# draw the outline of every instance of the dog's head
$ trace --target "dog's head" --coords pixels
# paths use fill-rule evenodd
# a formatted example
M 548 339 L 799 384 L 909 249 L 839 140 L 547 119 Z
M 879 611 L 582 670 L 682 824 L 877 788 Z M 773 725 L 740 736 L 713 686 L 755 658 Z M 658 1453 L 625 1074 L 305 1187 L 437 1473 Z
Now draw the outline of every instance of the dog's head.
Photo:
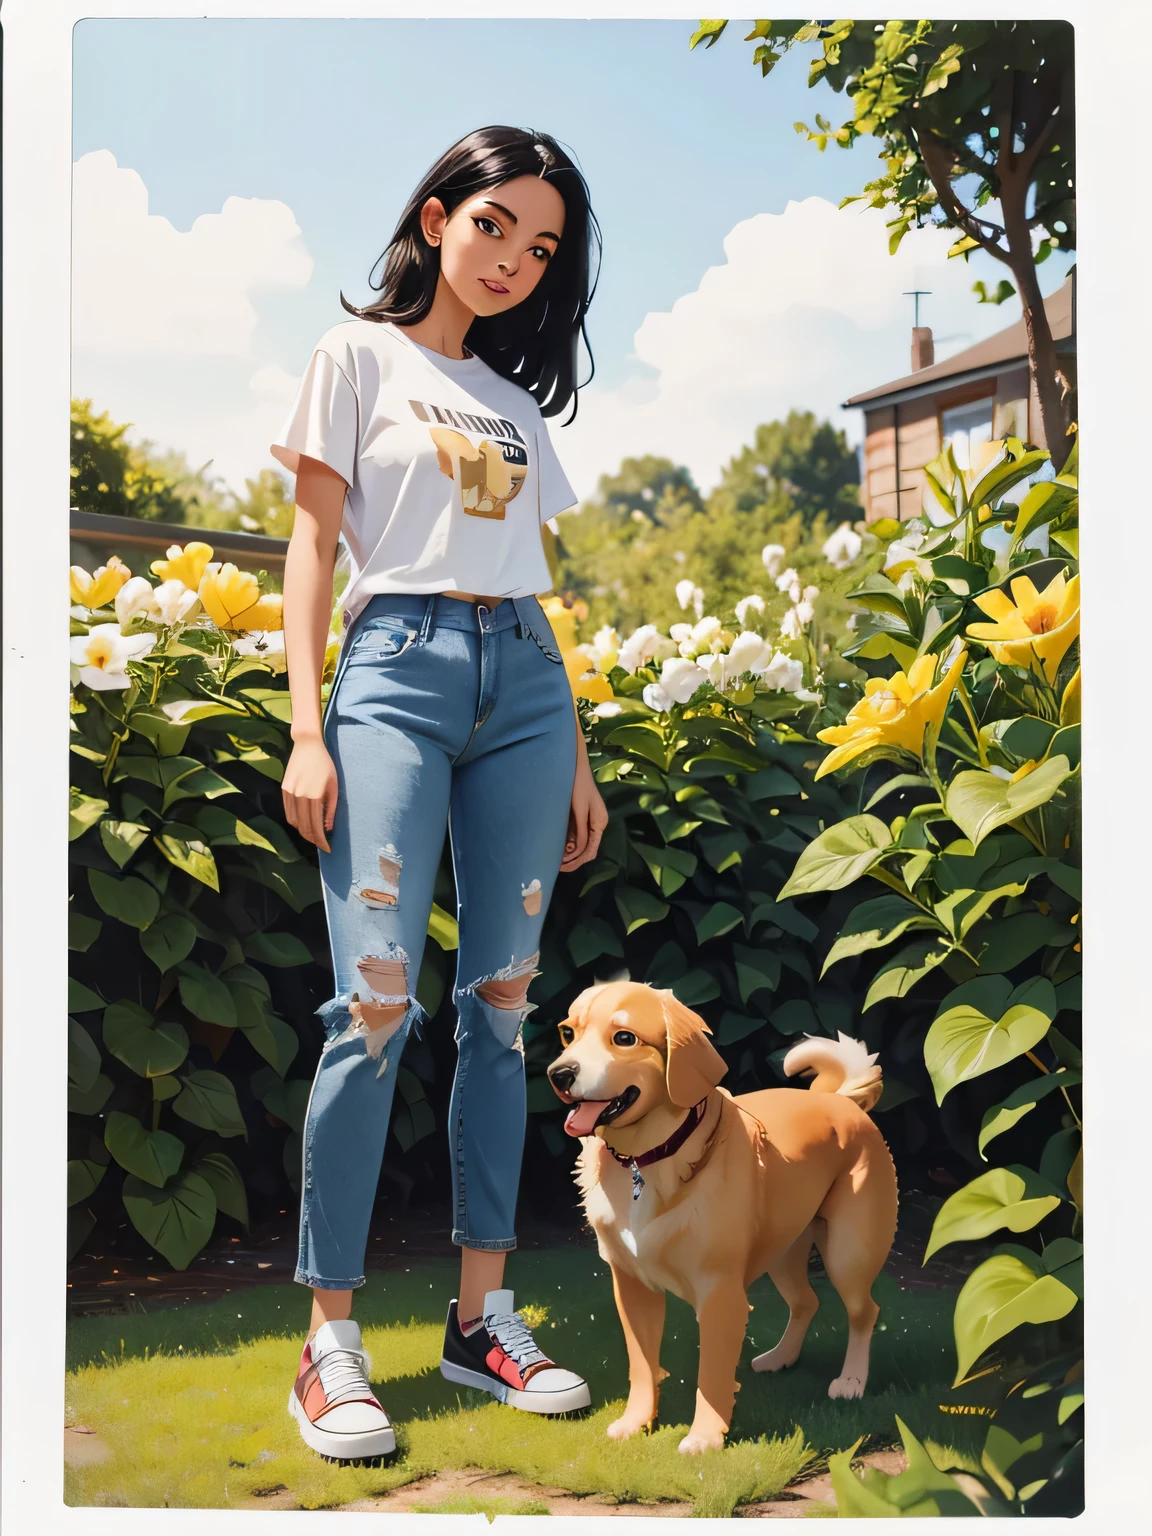
M 548 1069 L 549 1080 L 560 1098 L 573 1106 L 564 1125 L 568 1134 L 585 1137 L 608 1128 L 635 1125 L 660 1106 L 692 1107 L 717 1085 L 728 1067 L 706 1037 L 710 1034 L 703 1020 L 668 991 L 629 981 L 601 984 L 585 990 L 572 1003 L 568 1017 L 558 1025 L 563 1053 Z

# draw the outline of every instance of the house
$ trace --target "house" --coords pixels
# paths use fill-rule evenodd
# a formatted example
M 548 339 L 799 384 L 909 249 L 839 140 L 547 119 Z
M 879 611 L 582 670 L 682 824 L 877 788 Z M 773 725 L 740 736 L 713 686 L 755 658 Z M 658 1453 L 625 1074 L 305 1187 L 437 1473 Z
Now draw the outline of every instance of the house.
M 940 363 L 934 362 L 933 337 L 929 327 L 914 327 L 912 334 L 912 372 L 904 377 L 856 395 L 843 403 L 864 411 L 861 496 L 868 522 L 884 517 L 908 519 L 922 511 L 923 469 L 950 440 L 960 466 L 968 468 L 971 453 L 982 443 L 1010 435 L 1046 447 L 1036 391 L 1030 386 L 1025 329 L 1023 319 Z M 1044 302 L 1062 367 L 1075 388 L 1075 310 L 1074 275 Z

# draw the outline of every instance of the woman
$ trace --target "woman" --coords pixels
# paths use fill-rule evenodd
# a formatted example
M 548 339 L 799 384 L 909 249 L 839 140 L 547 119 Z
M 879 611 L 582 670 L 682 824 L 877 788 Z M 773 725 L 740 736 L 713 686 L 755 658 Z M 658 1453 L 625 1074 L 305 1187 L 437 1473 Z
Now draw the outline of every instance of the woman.
M 556 1414 L 589 1404 L 587 1384 L 539 1350 L 503 1282 L 505 1256 L 516 1244 L 513 1222 L 525 1126 L 524 1063 L 520 1035 L 554 877 L 594 858 L 607 815 L 592 778 L 563 662 L 535 594 L 551 587 L 539 528 L 576 499 L 553 452 L 544 420 L 574 401 L 577 347 L 590 297 L 590 251 L 600 240 L 582 176 L 551 137 L 497 125 L 468 134 L 433 165 L 408 203 L 385 255 L 378 300 L 320 338 L 273 454 L 296 476 L 296 516 L 284 575 L 284 614 L 295 742 L 282 784 L 287 820 L 318 847 L 336 993 L 319 1011 L 327 1035 L 305 1118 L 298 1281 L 313 1288 L 311 1328 L 289 1404 L 306 1444 L 339 1459 L 387 1454 L 396 1444 L 389 1419 L 370 1388 L 359 1326 L 350 1318 L 352 1291 L 364 1282 L 364 1252 L 401 1052 L 422 1011 L 414 996 L 445 830 L 449 830 L 459 904 L 457 1067 L 449 1111 L 455 1241 L 462 1249 L 459 1297 L 449 1305 L 441 1372 L 524 1410 Z M 338 536 L 342 530 L 355 566 L 345 599 L 345 637 L 323 722 L 319 700 Z

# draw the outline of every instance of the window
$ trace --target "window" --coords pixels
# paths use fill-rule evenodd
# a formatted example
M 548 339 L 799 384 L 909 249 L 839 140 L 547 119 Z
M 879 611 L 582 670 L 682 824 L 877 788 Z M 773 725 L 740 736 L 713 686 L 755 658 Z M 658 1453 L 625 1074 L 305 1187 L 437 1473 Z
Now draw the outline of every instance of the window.
M 955 408 L 944 410 L 941 414 L 941 432 L 944 445 L 951 444 L 957 463 L 962 470 L 971 468 L 978 448 L 992 440 L 994 396 L 990 396 Z

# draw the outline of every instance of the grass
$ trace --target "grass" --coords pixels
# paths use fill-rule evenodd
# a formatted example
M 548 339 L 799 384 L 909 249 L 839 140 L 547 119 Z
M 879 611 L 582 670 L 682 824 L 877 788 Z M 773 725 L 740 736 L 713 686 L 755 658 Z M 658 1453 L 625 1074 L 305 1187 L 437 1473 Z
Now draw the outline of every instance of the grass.
M 67 1471 L 68 1504 L 212 1508 L 249 1506 L 254 1495 L 285 1485 L 303 1508 L 339 1507 L 446 1469 L 476 1468 L 618 1502 L 670 1500 L 690 1502 L 696 1515 L 727 1516 L 740 1503 L 771 1498 L 806 1468 L 867 1434 L 872 1445 L 894 1443 L 896 1413 L 926 1436 L 950 1446 L 966 1423 L 939 1412 L 953 1369 L 950 1292 L 909 1292 L 882 1278 L 874 1292 L 882 1308 L 867 1395 L 855 1403 L 827 1399 L 827 1385 L 840 1370 L 847 1333 L 842 1305 L 823 1281 L 816 1282 L 822 1303 L 799 1366 L 778 1376 L 750 1372 L 749 1359 L 775 1342 L 785 1323 L 785 1307 L 766 1278 L 752 1288 L 753 1312 L 739 1372 L 741 1386 L 730 1440 L 723 1451 L 686 1459 L 675 1449 L 693 1412 L 698 1329 L 689 1307 L 670 1296 L 662 1362 L 671 1374 L 662 1391 L 660 1429 L 622 1444 L 607 1440 L 604 1427 L 618 1414 L 627 1390 L 626 1358 L 606 1268 L 592 1251 L 515 1254 L 508 1274 L 519 1301 L 545 1311 L 536 1338 L 559 1362 L 579 1368 L 590 1380 L 594 1409 L 580 1419 L 552 1420 L 521 1414 L 444 1380 L 438 1370 L 444 1314 L 457 1272 L 451 1261 L 428 1261 L 403 1272 L 373 1277 L 357 1298 L 356 1313 L 373 1360 L 372 1380 L 397 1428 L 398 1454 L 390 1463 L 369 1468 L 324 1463 L 303 1445 L 285 1409 L 307 1315 L 307 1293 L 297 1286 L 269 1286 L 205 1305 L 69 1323 L 67 1397 L 68 1419 L 97 1431 L 113 1452 L 105 1462 Z

